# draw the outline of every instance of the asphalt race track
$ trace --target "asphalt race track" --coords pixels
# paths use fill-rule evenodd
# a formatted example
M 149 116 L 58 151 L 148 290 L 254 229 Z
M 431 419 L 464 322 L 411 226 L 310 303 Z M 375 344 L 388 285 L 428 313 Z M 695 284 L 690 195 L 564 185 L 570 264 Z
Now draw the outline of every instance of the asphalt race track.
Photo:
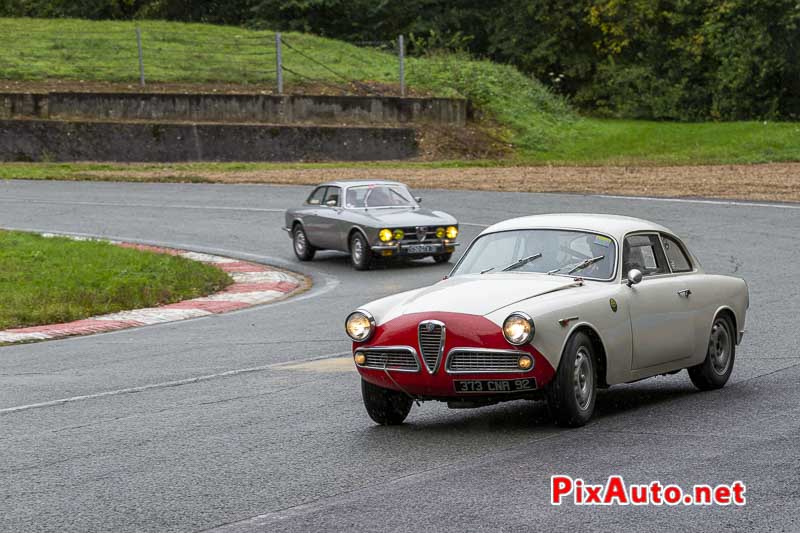
M 323 253 L 311 264 L 298 265 L 281 225 L 283 208 L 301 202 L 310 188 L 299 187 L 0 181 L 0 227 L 89 234 L 211 252 L 290 267 L 313 276 L 315 288 L 296 299 L 224 315 L 95 336 L 0 348 L 0 529 L 7 531 L 189 531 L 219 528 L 232 531 L 623 530 L 627 531 L 800 530 L 800 282 L 800 209 L 796 206 L 744 205 L 564 195 L 421 191 L 425 204 L 449 211 L 462 221 L 461 241 L 467 243 L 486 224 L 514 216 L 562 210 L 637 215 L 667 225 L 684 238 L 709 272 L 734 273 L 747 279 L 752 297 L 746 332 L 729 386 L 717 392 L 697 393 L 685 372 L 601 391 L 595 420 L 580 430 L 562 430 L 548 421 L 543 403 L 517 402 L 475 410 L 449 410 L 442 404 L 415 406 L 404 427 L 376 427 L 365 414 L 342 323 L 348 311 L 371 299 L 432 283 L 447 273 L 448 266 L 424 262 L 357 274 L 342 254 Z M 747 487 L 745 507 L 628 506 L 586 507 L 549 505 L 550 475 L 566 474 L 597 484 L 618 473 L 629 483 L 719 484 L 742 480 Z

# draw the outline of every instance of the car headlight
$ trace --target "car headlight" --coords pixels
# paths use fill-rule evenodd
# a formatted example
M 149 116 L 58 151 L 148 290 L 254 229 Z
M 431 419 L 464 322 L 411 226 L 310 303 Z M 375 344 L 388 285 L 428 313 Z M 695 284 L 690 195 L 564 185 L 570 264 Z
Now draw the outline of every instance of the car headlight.
M 507 317 L 503 324 L 503 332 L 504 336 L 509 343 L 519 346 L 529 343 L 533 338 L 535 331 L 533 320 L 530 316 L 522 312 L 514 312 Z
M 345 327 L 346 332 L 350 338 L 357 342 L 363 342 L 368 340 L 374 332 L 375 328 L 375 321 L 371 314 L 365 311 L 356 311 L 347 316 Z
M 379 239 L 383 242 L 388 242 L 392 240 L 393 236 L 393 234 L 391 230 L 387 229 L 381 229 L 378 235 Z
M 454 226 L 448 226 L 446 230 L 446 235 L 448 239 L 454 239 L 457 237 L 458 233 L 458 228 Z
M 442 238 L 445 236 L 445 228 L 441 227 L 439 228 L 437 228 L 435 233 L 436 237 L 441 239 Z
M 400 229 L 395 229 L 393 234 L 394 240 L 395 240 L 399 241 L 403 239 L 405 235 L 404 231 Z

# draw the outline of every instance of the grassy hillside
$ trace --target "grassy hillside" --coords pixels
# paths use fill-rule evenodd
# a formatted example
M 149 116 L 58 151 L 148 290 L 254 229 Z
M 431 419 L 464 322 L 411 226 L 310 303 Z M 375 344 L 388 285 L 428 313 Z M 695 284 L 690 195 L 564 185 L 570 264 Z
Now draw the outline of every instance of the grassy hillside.
M 483 127 L 515 148 L 511 162 L 603 164 L 639 164 L 738 163 L 800 160 L 800 124 L 759 122 L 690 124 L 605 120 L 578 117 L 563 99 L 554 95 L 540 83 L 509 66 L 451 55 L 407 59 L 407 82 L 413 93 L 468 97 L 481 112 Z M 135 27 L 141 28 L 146 76 L 149 83 L 248 83 L 253 90 L 271 90 L 275 82 L 274 33 L 219 26 L 152 21 L 124 22 L 0 18 L 0 80 L 18 81 L 72 80 L 124 83 L 135 89 L 138 78 L 138 60 Z M 348 88 L 360 93 L 397 91 L 398 64 L 395 54 L 305 34 L 286 33 L 283 52 L 287 93 L 302 87 L 324 91 Z

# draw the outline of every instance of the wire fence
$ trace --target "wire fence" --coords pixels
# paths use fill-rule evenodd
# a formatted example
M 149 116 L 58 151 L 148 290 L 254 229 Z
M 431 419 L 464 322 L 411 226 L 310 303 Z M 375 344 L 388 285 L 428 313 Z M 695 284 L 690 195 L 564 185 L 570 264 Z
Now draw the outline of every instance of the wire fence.
M 0 27 L 0 80 L 73 80 L 137 84 L 144 87 L 156 83 L 202 83 L 255 84 L 279 95 L 300 86 L 315 86 L 331 92 L 378 95 L 393 94 L 406 95 L 403 36 L 391 41 L 371 41 L 347 44 L 311 38 L 297 33 L 287 37 L 275 32 L 200 27 L 175 30 L 165 27 L 129 27 L 112 26 L 103 31 L 27 29 L 23 32 L 9 32 Z

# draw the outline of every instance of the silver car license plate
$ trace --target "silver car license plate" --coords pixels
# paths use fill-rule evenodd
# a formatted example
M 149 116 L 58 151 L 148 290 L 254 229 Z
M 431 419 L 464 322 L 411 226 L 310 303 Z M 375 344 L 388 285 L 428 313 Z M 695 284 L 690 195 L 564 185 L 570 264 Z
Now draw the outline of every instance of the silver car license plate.
M 439 246 L 429 245 L 410 245 L 405 248 L 407 253 L 412 254 L 434 253 L 438 250 Z

